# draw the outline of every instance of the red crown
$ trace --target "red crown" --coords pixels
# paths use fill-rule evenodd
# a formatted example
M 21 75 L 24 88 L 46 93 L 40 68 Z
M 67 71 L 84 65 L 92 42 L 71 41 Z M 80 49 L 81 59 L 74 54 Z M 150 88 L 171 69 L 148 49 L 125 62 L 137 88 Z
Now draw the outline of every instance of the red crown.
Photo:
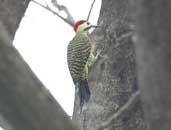
M 76 22 L 73 27 L 75 32 L 77 31 L 78 26 L 84 23 L 86 21 L 84 20 L 80 20 Z

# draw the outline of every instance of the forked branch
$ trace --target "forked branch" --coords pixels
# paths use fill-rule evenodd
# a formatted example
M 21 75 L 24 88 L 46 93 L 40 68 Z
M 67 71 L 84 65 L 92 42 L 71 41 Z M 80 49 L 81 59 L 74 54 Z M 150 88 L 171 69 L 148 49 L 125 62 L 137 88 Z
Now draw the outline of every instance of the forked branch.
M 73 25 L 75 23 L 74 19 L 68 10 L 69 9 L 65 6 L 63 5 L 61 5 L 56 1 L 58 0 L 51 0 L 51 3 L 60 11 L 64 11 L 67 15 L 68 22 L 69 20 Z
M 49 11 L 60 18 L 61 19 L 68 24 L 73 27 L 74 21 L 73 17 L 72 17 L 67 8 L 67 7 L 59 5 L 57 4 L 59 3 L 55 2 L 56 4 L 55 8 L 56 7 L 59 11 L 65 10 L 63 11 L 67 14 L 67 18 L 65 18 L 55 11 L 51 9 L 47 3 L 45 4 L 47 5 L 44 5 L 34 0 L 31 1 L 34 2 L 36 4 Z M 54 1 L 56 0 L 51 0 Z

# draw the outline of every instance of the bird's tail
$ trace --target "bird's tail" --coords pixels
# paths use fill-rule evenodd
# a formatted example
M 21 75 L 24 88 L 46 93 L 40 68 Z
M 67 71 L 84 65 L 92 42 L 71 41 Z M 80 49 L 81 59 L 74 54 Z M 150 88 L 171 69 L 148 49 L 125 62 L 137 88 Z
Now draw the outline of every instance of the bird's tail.
M 80 104 L 81 108 L 85 102 L 86 104 L 90 98 L 91 93 L 90 92 L 88 82 L 87 80 L 82 80 L 78 82 L 79 92 Z

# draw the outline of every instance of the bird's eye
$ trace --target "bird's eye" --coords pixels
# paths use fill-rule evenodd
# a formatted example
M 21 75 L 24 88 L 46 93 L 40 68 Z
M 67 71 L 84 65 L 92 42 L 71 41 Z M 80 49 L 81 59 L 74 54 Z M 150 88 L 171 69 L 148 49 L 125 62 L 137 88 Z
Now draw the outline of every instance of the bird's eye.
M 89 21 L 88 23 L 87 21 L 87 25 L 90 25 Z

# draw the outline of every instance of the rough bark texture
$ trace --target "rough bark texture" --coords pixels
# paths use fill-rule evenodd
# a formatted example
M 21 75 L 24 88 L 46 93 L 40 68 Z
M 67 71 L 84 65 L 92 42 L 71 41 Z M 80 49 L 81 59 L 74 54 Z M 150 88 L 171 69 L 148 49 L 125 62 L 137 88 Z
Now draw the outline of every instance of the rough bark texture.
M 79 106 L 78 91 L 76 90 L 74 111 L 73 116 L 73 120 L 79 121 L 81 126 L 86 130 L 96 130 L 100 129 L 115 130 L 147 130 L 146 125 L 143 116 L 141 102 L 139 98 L 138 88 L 137 84 L 136 75 L 135 54 L 134 52 L 132 39 L 134 23 L 130 16 L 130 8 L 128 0 L 103 0 L 99 19 L 98 23 L 101 27 L 93 32 L 92 36 L 95 46 L 95 52 L 101 51 L 101 53 L 95 64 L 92 67 L 89 74 L 89 83 L 91 91 L 91 96 L 90 101 L 86 105 L 82 113 L 79 113 L 80 109 Z
M 143 101 L 147 119 L 150 124 L 150 130 L 171 130 L 171 90 L 171 13 L 170 15 L 171 9 L 171 0 L 139 0 L 136 4 L 137 9 L 133 12 L 138 12 L 135 18 L 137 20 L 137 24 L 138 38 L 136 41 L 136 51 L 138 66 L 138 73 L 140 86 L 142 93 L 142 99 Z
M 29 0 L 0 0 L 0 125 L 6 130 L 79 130 L 71 121 L 67 115 L 62 109 L 49 92 L 36 77 L 28 66 L 16 50 L 12 45 L 12 41 L 14 37 L 15 32 L 24 13 L 28 5 Z

